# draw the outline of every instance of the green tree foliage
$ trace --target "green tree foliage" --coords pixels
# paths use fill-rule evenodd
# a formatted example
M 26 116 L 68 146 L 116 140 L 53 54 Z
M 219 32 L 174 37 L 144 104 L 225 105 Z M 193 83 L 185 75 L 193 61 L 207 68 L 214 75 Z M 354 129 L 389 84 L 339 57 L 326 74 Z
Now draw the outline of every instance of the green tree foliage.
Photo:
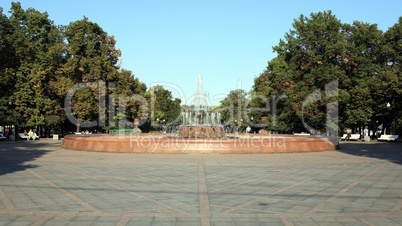
M 390 103 L 390 107 L 387 107 L 387 114 L 389 120 L 387 122 L 388 129 L 391 129 L 392 121 L 393 120 L 395 130 L 397 125 L 401 126 L 398 133 L 402 135 L 402 79 L 402 17 L 400 17 L 397 23 L 387 31 L 384 35 L 386 46 L 386 63 L 384 68 L 384 72 L 386 75 L 384 79 L 385 85 L 383 86 L 387 89 L 384 90 L 385 96 L 384 101 L 381 106 L 384 106 L 384 103 Z
M 110 128 L 118 128 L 123 117 L 132 122 L 134 118 L 140 118 L 143 112 L 148 111 L 146 102 L 141 103 L 142 98 L 138 97 L 132 97 L 132 95 L 137 94 L 141 96 L 145 94 L 146 86 L 136 78 L 135 79 L 131 71 L 120 69 L 118 64 L 121 52 L 115 48 L 116 41 L 113 36 L 109 36 L 98 24 L 91 22 L 86 18 L 82 20 L 71 23 L 66 28 L 65 37 L 68 42 L 67 57 L 68 59 L 63 69 L 65 74 L 71 80 L 75 83 L 99 82 L 100 81 L 105 82 L 106 92 L 102 94 L 101 87 L 80 89 L 74 96 L 71 106 L 74 114 L 80 121 L 89 122 L 101 117 L 99 110 L 99 103 L 102 96 L 109 97 L 111 106 L 105 103 L 105 108 L 112 109 L 117 114 L 108 119 L 109 123 L 113 122 Z M 109 114 L 104 114 L 106 119 Z M 127 103 L 125 99 L 130 99 Z M 121 97 L 123 101 L 119 101 Z
M 325 96 L 325 85 L 335 80 L 344 78 L 345 74 L 338 66 L 343 63 L 344 47 L 345 39 L 343 33 L 343 24 L 330 12 L 311 14 L 311 18 L 301 15 L 293 24 L 294 29 L 285 35 L 285 40 L 281 40 L 278 46 L 273 47 L 274 51 L 278 53 L 278 56 L 269 62 L 267 70 L 260 75 L 260 77 L 255 79 L 254 91 L 256 94 L 265 96 L 271 103 L 271 107 L 277 111 L 267 115 L 268 121 L 272 123 L 275 116 L 275 127 L 271 125 L 272 129 L 288 132 L 305 130 L 301 120 L 303 115 L 306 124 L 318 129 L 324 129 L 326 116 L 325 111 L 326 104 L 330 100 L 323 98 L 319 101 L 310 104 L 305 108 L 303 108 L 303 103 L 309 95 L 320 89 L 320 96 Z M 275 99 L 283 95 L 287 96 L 279 100 Z
M 54 89 L 50 86 L 57 76 L 61 54 L 60 49 L 56 47 L 62 45 L 62 41 L 59 30 L 48 17 L 47 13 L 41 13 L 31 8 L 26 10 L 22 10 L 20 3 L 12 3 L 11 11 L 11 16 L 8 20 L 11 28 L 8 38 L 13 50 L 16 61 L 13 65 L 13 70 L 8 70 L 14 78 L 14 82 L 11 101 L 18 116 L 18 124 L 31 127 L 40 125 L 43 126 L 50 122 L 47 118 L 61 114 L 61 109 L 55 97 Z
M 0 11 L 0 74 L 2 78 L 0 82 L 0 123 L 18 125 L 25 127 L 34 127 L 38 126 L 49 128 L 62 123 L 67 119 L 66 109 L 71 108 L 74 117 L 83 122 L 91 122 L 98 119 L 108 120 L 111 124 L 124 116 L 129 120 L 140 117 L 141 113 L 148 111 L 148 103 L 138 96 L 146 93 L 146 86 L 128 70 L 120 69 L 119 64 L 120 50 L 115 48 L 116 41 L 113 36 L 109 36 L 99 25 L 90 21 L 86 18 L 73 22 L 66 26 L 55 26 L 46 13 L 42 13 L 32 8 L 26 10 L 22 9 L 20 3 L 12 3 L 9 18 Z M 76 90 L 70 102 L 65 107 L 64 102 L 67 93 L 77 84 L 85 84 L 80 89 Z M 118 114 L 106 114 L 106 109 Z M 106 123 L 98 125 L 105 127 Z
M 13 44 L 10 38 L 10 34 L 12 34 L 13 29 L 8 18 L 3 14 L 3 10 L 4 9 L 0 8 L 0 77 L 2 78 L 0 81 L 0 121 L 3 125 L 11 123 L 15 114 L 12 108 L 12 99 L 11 101 L 12 90 L 8 87 L 15 87 L 15 71 L 18 65 L 18 62 Z
M 76 82 L 91 82 L 101 80 L 109 82 L 115 80 L 117 72 L 119 59 L 121 52 L 115 48 L 116 41 L 115 41 L 113 36 L 108 36 L 107 34 L 99 25 L 88 20 L 85 16 L 84 19 L 73 22 L 68 25 L 64 33 L 68 46 L 67 56 L 68 60 L 65 65 L 64 69 L 69 78 Z
M 148 101 L 145 97 L 147 88 L 145 84 L 139 81 L 139 79 L 134 77 L 131 71 L 123 69 L 117 73 L 117 79 L 115 79 L 113 83 L 115 88 L 111 90 L 111 94 L 108 98 L 113 101 L 109 103 L 113 105 L 108 107 L 114 108 L 116 115 L 114 118 L 115 124 L 111 126 L 114 128 L 120 128 L 120 119 L 124 116 L 129 122 L 133 122 L 135 118 L 141 119 L 140 125 L 145 123 L 149 116 L 149 105 Z M 114 95 L 114 100 L 112 100 L 111 95 Z M 123 102 L 120 101 L 122 98 Z
M 375 25 L 355 21 L 352 25 L 342 23 L 330 11 L 325 12 L 313 13 L 308 17 L 301 15 L 293 24 L 293 28 L 277 46 L 273 47 L 278 56 L 269 62 L 266 70 L 255 81 L 253 90 L 256 94 L 264 96 L 269 100 L 273 97 L 281 95 L 286 95 L 285 99 L 275 103 L 277 108 L 277 121 L 282 128 L 276 129 L 290 132 L 305 130 L 307 125 L 319 130 L 326 130 L 326 108 L 328 104 L 335 101 L 339 102 L 339 124 L 341 129 L 348 128 L 356 129 L 371 125 L 375 128 L 382 123 L 387 124 L 386 113 L 386 104 L 392 102 L 391 114 L 395 116 L 400 108 L 396 102 L 400 103 L 400 80 L 398 74 L 401 70 L 398 64 L 398 49 L 400 52 L 400 25 L 396 25 L 388 31 L 385 36 Z M 338 81 L 338 90 L 328 99 L 326 85 L 334 81 Z M 262 106 L 262 101 L 254 101 L 254 106 Z M 268 121 L 272 122 L 273 115 L 267 114 Z M 312 103 L 307 104 L 309 98 L 315 99 Z M 260 117 L 265 115 L 255 115 Z
M 361 125 L 367 125 L 373 116 L 379 114 L 375 110 L 376 105 L 378 104 L 377 99 L 382 96 L 380 87 L 382 78 L 382 67 L 385 63 L 383 55 L 384 42 L 382 32 L 378 30 L 377 26 L 355 21 L 352 25 L 345 25 L 346 28 L 347 42 L 345 46 L 347 53 L 344 59 L 345 63 L 341 69 L 345 71 L 347 78 L 341 85 L 342 91 L 348 94 L 345 99 L 342 100 L 341 105 L 340 119 L 345 126 L 351 128 L 355 128 Z
M 163 86 L 158 85 L 150 88 L 147 94 L 147 96 L 150 102 L 151 114 L 151 118 L 154 119 L 156 124 L 175 124 L 179 123 L 178 118 L 180 114 L 181 110 L 181 105 L 180 107 L 181 100 L 177 98 L 173 98 L 172 93 L 168 90 L 164 89 Z
M 296 128 L 301 128 L 302 126 L 299 120 L 295 120 L 296 116 L 295 111 L 292 109 L 287 96 L 281 93 L 280 89 L 276 89 L 275 87 L 280 86 L 280 81 L 276 80 L 279 76 L 273 76 L 272 73 L 266 70 L 258 77 L 254 81 L 254 88 L 253 93 L 250 98 L 251 98 L 249 106 L 251 110 L 250 114 L 253 119 L 253 127 L 262 128 L 271 131 L 276 131 L 284 133 L 291 132 Z M 272 62 L 271 66 L 273 71 L 280 73 L 281 68 L 286 70 L 287 64 L 279 57 L 271 61 Z
M 238 127 L 243 128 L 247 127 L 247 122 L 249 117 L 248 113 L 246 109 L 248 101 L 248 96 L 246 91 L 239 89 L 230 91 L 230 92 L 226 98 L 220 101 L 221 104 L 218 110 L 221 114 L 221 119 L 224 123 L 226 125 L 234 126 Z
M 120 56 L 120 51 L 115 49 L 115 41 L 113 37 L 107 35 L 99 25 L 90 21 L 84 17 L 84 19 L 70 23 L 66 28 L 64 34 L 67 41 L 67 60 L 64 66 L 63 70 L 68 79 L 72 81 L 74 84 L 84 82 L 94 82 L 105 81 L 107 85 L 117 79 L 118 69 L 118 59 Z M 99 110 L 100 92 L 99 88 L 90 87 L 81 89 L 75 93 L 71 106 L 73 114 L 79 121 L 90 122 L 99 118 Z

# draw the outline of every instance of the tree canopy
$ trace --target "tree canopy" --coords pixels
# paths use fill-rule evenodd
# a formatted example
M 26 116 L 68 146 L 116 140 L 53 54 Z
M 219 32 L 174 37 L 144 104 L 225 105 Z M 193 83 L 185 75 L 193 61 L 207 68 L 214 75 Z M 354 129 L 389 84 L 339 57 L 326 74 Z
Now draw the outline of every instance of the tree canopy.
M 149 107 L 151 100 L 147 92 L 147 86 L 133 75 L 131 71 L 120 68 L 120 61 L 121 51 L 115 48 L 116 40 L 105 31 L 96 23 L 85 17 L 81 20 L 74 21 L 67 25 L 55 25 L 46 12 L 42 13 L 32 8 L 24 10 L 19 3 L 12 2 L 10 12 L 11 16 L 7 18 L 0 7 L 0 74 L 2 78 L 0 82 L 0 125 L 13 125 L 26 128 L 41 127 L 47 131 L 65 129 L 71 130 L 73 123 L 79 131 L 81 126 L 96 129 L 107 129 L 119 127 L 121 120 L 133 122 L 134 118 L 140 118 L 150 121 Z M 167 120 L 171 120 L 180 110 L 180 100 L 174 100 L 161 89 L 154 93 L 156 97 L 158 106 L 157 111 L 163 112 Z
M 339 126 L 340 132 L 348 127 L 355 130 L 367 127 L 374 131 L 381 123 L 386 128 L 391 129 L 391 125 L 401 121 L 401 68 L 400 64 L 402 40 L 401 25 L 402 19 L 385 33 L 378 29 L 376 24 L 372 24 L 356 21 L 352 24 L 344 24 L 329 11 L 313 13 L 308 17 L 302 15 L 294 21 L 292 28 L 273 50 L 277 53 L 277 57 L 268 62 L 267 69 L 256 78 L 252 91 L 269 99 L 274 96 L 285 95 L 278 106 L 278 123 L 283 125 L 282 129 L 287 132 L 300 131 L 306 130 L 306 125 L 321 131 L 326 131 L 326 116 L 328 103 L 338 102 L 339 114 Z M 327 85 L 335 81 L 337 82 L 336 93 L 329 94 Z M 313 101 L 306 101 L 312 94 L 316 95 Z M 255 101 L 255 106 L 261 105 L 261 101 Z M 256 118 L 263 115 L 255 114 Z M 265 116 L 270 117 L 268 112 Z

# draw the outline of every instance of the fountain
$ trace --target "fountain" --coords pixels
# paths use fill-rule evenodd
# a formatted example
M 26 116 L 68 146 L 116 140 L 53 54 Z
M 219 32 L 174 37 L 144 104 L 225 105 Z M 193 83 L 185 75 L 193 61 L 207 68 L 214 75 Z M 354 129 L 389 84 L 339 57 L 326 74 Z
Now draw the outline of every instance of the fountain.
M 182 124 L 179 129 L 178 136 L 182 138 L 220 138 L 225 137 L 225 135 L 223 127 L 220 123 L 220 118 L 221 116 L 219 112 L 217 113 L 212 112 L 208 104 L 209 101 L 207 93 L 202 91 L 202 78 L 199 74 L 198 81 L 198 88 L 194 99 L 195 107 L 181 112 Z
M 207 93 L 203 91 L 202 82 L 202 77 L 198 76 L 198 88 L 194 100 L 194 107 L 183 111 L 180 116 L 182 122 L 178 129 L 177 134 L 175 126 L 166 126 L 167 133 L 97 134 L 68 135 L 64 137 L 61 147 L 67 149 L 106 152 L 124 152 L 147 153 L 251 153 L 305 152 L 335 150 L 335 145 L 326 137 L 285 135 L 283 134 L 240 134 L 235 130 L 224 131 L 223 125 L 221 125 L 221 114 L 213 112 L 209 106 L 209 99 Z

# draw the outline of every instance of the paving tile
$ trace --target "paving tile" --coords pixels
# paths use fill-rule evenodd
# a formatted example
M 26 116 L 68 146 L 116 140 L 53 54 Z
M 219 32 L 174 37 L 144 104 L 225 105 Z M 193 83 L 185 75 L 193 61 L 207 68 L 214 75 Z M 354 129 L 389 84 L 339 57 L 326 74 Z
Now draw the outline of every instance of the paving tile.
M 39 216 L 0 216 L 0 225 L 9 225 L 16 226 L 25 225 L 29 225 L 35 222 L 41 218 L 43 217 Z
M 46 221 L 43 225 L 66 225 L 70 226 L 75 225 L 100 225 L 104 226 L 111 225 L 115 225 L 120 221 L 120 217 L 99 216 L 55 216 Z
M 366 217 L 366 219 L 378 225 L 402 225 L 402 217 Z

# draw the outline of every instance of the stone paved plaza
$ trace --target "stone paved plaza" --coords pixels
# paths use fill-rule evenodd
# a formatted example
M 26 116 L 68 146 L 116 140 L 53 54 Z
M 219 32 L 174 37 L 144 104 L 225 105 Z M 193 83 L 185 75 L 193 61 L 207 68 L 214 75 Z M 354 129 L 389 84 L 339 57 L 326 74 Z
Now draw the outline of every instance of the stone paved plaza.
M 402 143 L 376 143 L 348 142 L 342 143 L 342 150 L 310 153 L 256 154 L 223 154 L 219 155 L 103 153 L 68 150 L 59 148 L 61 141 L 42 139 L 38 141 L 0 141 L 0 225 L 190 225 L 402 225 Z

